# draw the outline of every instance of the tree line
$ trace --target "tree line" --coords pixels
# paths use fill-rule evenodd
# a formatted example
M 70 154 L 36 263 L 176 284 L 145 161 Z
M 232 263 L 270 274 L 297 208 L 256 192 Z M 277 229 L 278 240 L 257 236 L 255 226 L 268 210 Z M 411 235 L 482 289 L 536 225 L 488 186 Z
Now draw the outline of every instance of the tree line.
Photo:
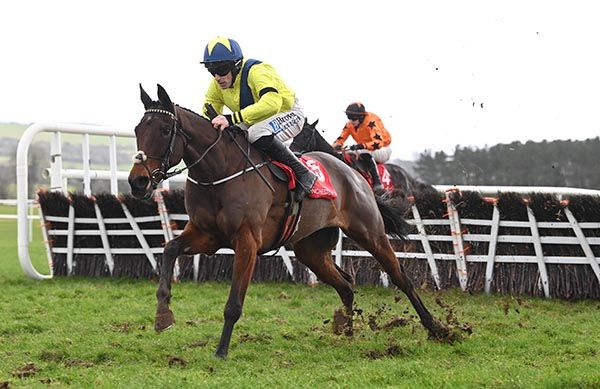
M 563 140 L 535 142 L 529 141 L 525 143 L 515 142 L 508 144 L 499 144 L 491 147 L 477 148 L 456 146 L 453 155 L 440 151 L 434 152 L 427 150 L 419 155 L 414 167 L 415 171 L 423 181 L 432 184 L 467 185 L 507 185 L 575 187 L 594 189 L 600 189 L 600 177 L 598 170 L 600 155 L 600 137 L 579 141 Z

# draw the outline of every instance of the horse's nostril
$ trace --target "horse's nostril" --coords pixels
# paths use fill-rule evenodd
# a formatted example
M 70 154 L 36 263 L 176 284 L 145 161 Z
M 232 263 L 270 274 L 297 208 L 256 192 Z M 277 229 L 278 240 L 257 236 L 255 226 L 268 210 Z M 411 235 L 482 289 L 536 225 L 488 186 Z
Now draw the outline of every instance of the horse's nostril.
M 134 189 L 142 190 L 146 189 L 149 183 L 149 177 L 141 175 L 136 177 L 132 180 L 130 180 L 130 184 L 133 190 Z

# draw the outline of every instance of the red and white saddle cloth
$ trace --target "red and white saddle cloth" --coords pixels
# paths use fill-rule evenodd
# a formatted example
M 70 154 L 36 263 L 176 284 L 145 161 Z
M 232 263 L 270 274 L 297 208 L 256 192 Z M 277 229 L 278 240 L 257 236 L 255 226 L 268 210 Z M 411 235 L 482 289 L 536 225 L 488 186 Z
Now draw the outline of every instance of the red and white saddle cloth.
M 356 168 L 357 160 L 357 154 L 345 152 L 343 155 L 345 162 L 350 166 L 357 170 L 367 181 L 372 189 L 373 183 L 370 174 L 366 171 Z M 382 184 L 384 190 L 392 190 L 394 189 L 390 173 L 389 172 L 383 163 L 377 163 L 377 168 Z
M 393 190 L 394 188 L 392 183 L 391 176 L 384 164 L 378 163 L 377 166 L 378 171 L 382 185 L 385 190 Z M 372 187 L 372 182 L 370 182 L 370 183 Z
M 301 156 L 299 159 L 307 168 L 318 177 L 309 195 L 310 198 L 321 199 L 333 199 L 337 198 L 337 193 L 331 182 L 330 177 L 323 165 L 317 160 L 307 156 Z M 296 186 L 296 177 L 291 168 L 283 164 L 273 160 L 272 162 L 284 170 L 289 179 L 288 184 L 288 189 L 293 190 Z
M 385 190 L 390 191 L 394 189 L 390 174 L 384 164 L 377 163 L 377 168 L 384 191 Z M 367 181 L 371 187 L 373 187 L 373 183 L 370 175 L 366 172 L 360 172 Z

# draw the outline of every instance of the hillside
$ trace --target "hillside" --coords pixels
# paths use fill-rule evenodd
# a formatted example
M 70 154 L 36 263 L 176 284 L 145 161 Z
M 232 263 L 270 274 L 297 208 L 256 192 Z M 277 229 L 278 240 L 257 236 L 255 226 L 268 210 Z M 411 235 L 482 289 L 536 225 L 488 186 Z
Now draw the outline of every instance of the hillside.
M 30 124 L 8 123 L 4 123 L 0 122 L 0 137 L 14 138 L 18 139 L 21 135 L 26 129 Z
M 0 138 L 13 139 L 18 140 L 24 132 L 31 124 L 7 123 L 0 122 Z M 75 134 L 64 134 L 62 137 L 63 142 L 78 144 L 80 144 L 82 136 Z M 103 136 L 90 136 L 90 145 L 99 144 L 107 144 L 107 138 Z M 53 134 L 44 132 L 36 135 L 34 142 L 41 141 L 50 142 Z M 118 144 L 134 144 L 134 139 L 118 138 L 117 139 Z
M 20 137 L 29 125 L 10 123 L 0 123 L 0 164 L 6 164 L 14 157 Z M 81 142 L 82 136 L 75 134 L 66 134 L 61 136 L 63 163 L 74 162 L 80 163 L 82 159 L 82 155 Z M 102 165 L 108 166 L 108 138 L 104 136 L 90 136 L 90 155 L 92 163 Z M 40 156 L 44 160 L 48 158 L 52 133 L 39 133 L 34 139 L 33 146 L 29 153 L 41 153 Z M 135 141 L 132 139 L 122 138 L 117 140 L 117 161 L 128 161 L 135 150 Z

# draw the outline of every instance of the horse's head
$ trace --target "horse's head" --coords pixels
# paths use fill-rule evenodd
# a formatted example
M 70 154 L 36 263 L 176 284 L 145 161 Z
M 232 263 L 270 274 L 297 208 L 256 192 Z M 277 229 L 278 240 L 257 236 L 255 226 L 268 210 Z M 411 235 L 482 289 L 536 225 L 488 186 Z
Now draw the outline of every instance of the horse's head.
M 290 148 L 293 152 L 300 153 L 305 153 L 315 151 L 320 151 L 332 155 L 341 160 L 342 159 L 340 155 L 329 142 L 327 142 L 321 132 L 316 127 L 318 119 L 311 124 L 306 120 L 300 133 L 295 136 Z
M 295 136 L 291 145 L 290 144 L 290 148 L 293 152 L 300 153 L 304 153 L 317 150 L 316 145 L 316 140 L 319 135 L 316 125 L 319 121 L 318 119 L 311 124 L 305 119 L 303 127 L 300 133 Z
M 138 152 L 133 157 L 133 166 L 130 172 L 128 180 L 131 188 L 131 193 L 137 198 L 147 198 L 161 181 L 169 177 L 168 169 L 178 164 L 182 159 L 189 137 L 181 127 L 177 115 L 177 111 L 163 87 L 158 84 L 158 101 L 153 101 L 144 90 L 140 84 L 141 97 L 145 110 L 143 117 L 135 129 Z

